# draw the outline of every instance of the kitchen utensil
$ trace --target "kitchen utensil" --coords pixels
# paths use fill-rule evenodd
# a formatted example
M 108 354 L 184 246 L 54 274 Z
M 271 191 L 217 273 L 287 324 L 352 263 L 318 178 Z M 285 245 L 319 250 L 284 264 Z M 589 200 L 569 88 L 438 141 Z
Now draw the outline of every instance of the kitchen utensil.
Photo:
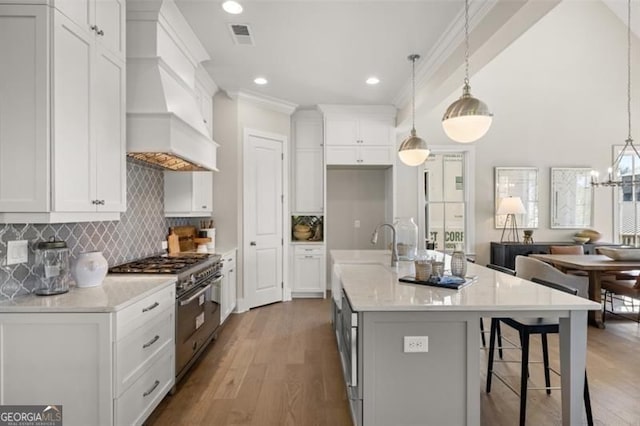
M 175 234 L 173 230 L 169 231 L 171 232 L 169 236 L 168 237 L 168 250 L 169 254 L 179 253 L 180 251 L 179 236 Z
M 70 279 L 69 272 L 69 249 L 64 241 L 55 240 L 55 237 L 51 237 L 48 241 L 43 241 L 36 244 L 35 257 L 35 271 L 39 279 L 36 285 L 35 294 L 40 295 L 52 295 L 66 293 L 69 289 L 69 283 Z
M 180 252 L 193 251 L 197 248 L 194 240 L 197 234 L 195 226 L 176 226 L 169 229 L 179 237 Z
M 74 278 L 78 287 L 82 288 L 89 287 L 93 287 L 101 285 L 107 273 L 108 268 L 108 264 L 101 251 L 92 251 L 90 252 L 84 252 L 79 254 L 77 259 L 72 268 L 72 275 Z

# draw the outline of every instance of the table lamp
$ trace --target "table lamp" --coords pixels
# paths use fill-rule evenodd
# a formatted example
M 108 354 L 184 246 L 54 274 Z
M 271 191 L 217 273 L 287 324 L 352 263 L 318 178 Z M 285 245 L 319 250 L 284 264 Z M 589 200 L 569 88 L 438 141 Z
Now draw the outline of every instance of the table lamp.
M 516 214 L 522 214 L 527 213 L 520 197 L 513 197 L 509 196 L 501 199 L 496 213 L 500 215 L 507 214 L 504 225 L 501 238 L 501 242 L 510 241 L 519 242 L 518 231 L 517 227 Z M 507 237 L 505 240 L 505 232 L 507 232 Z

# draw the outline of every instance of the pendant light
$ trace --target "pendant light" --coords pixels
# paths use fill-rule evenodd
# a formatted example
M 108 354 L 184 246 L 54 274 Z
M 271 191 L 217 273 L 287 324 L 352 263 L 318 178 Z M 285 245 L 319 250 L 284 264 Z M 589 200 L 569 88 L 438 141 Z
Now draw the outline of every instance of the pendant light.
M 630 175 L 620 176 L 621 160 L 626 156 L 634 156 L 633 161 L 636 165 L 640 164 L 640 154 L 633 142 L 632 133 L 631 110 L 631 18 L 631 0 L 628 0 L 627 42 L 627 107 L 628 129 L 628 135 L 623 148 L 618 154 L 612 164 L 607 171 L 607 177 L 605 181 L 600 181 L 598 172 L 592 170 L 591 177 L 591 185 L 595 187 L 601 186 L 606 187 L 614 187 L 631 188 L 636 187 L 640 185 L 640 177 L 632 170 Z M 631 193 L 636 192 L 632 188 Z
M 493 116 L 485 103 L 471 95 L 469 81 L 469 0 L 465 0 L 465 76 L 462 96 L 448 107 L 442 120 L 442 124 L 445 132 L 449 138 L 457 142 L 464 143 L 472 142 L 480 138 L 485 135 L 491 125 Z
M 423 163 L 428 158 L 430 151 L 428 148 L 427 143 L 416 135 L 415 124 L 415 61 L 421 57 L 416 54 L 412 54 L 407 57 L 412 63 L 412 128 L 409 136 L 401 143 L 398 154 L 401 161 L 408 166 L 417 166 Z

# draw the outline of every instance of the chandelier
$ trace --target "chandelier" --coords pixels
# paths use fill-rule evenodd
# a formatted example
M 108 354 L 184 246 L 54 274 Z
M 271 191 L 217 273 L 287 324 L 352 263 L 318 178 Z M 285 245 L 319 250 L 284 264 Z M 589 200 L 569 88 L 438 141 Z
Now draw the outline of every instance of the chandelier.
M 629 175 L 623 177 L 620 170 L 623 158 L 628 155 L 635 155 L 636 161 L 640 165 L 640 154 L 633 143 L 631 127 L 631 0 L 628 0 L 627 44 L 627 107 L 628 129 L 628 135 L 623 148 L 618 154 L 610 167 L 608 168 L 606 180 L 600 181 L 598 171 L 591 171 L 591 185 L 595 187 L 603 186 L 604 187 L 626 187 L 636 185 L 640 185 L 640 176 L 636 176 L 635 171 L 631 170 Z

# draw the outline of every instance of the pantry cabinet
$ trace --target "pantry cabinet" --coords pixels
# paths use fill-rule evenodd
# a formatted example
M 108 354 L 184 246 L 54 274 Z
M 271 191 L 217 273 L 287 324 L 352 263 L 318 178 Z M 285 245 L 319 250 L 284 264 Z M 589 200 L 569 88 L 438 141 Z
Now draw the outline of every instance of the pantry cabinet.
M 83 27 L 57 9 L 44 5 L 0 5 L 0 55 L 9 67 L 2 67 L 0 80 L 11 83 L 2 86 L 0 97 L 0 203 L 0 223 L 38 223 L 119 220 L 119 212 L 126 210 L 125 65 L 123 54 L 115 53 L 98 39 L 102 36 Z M 23 185 L 15 185 L 18 177 Z
M 211 216 L 213 209 L 213 172 L 178 172 L 164 171 L 164 208 L 166 217 L 202 217 Z
M 293 190 L 293 206 L 292 211 L 299 214 L 322 213 L 324 201 L 324 167 L 322 119 L 320 113 L 313 111 L 297 112 L 293 119 L 294 144 L 293 167 L 294 175 L 292 180 Z

